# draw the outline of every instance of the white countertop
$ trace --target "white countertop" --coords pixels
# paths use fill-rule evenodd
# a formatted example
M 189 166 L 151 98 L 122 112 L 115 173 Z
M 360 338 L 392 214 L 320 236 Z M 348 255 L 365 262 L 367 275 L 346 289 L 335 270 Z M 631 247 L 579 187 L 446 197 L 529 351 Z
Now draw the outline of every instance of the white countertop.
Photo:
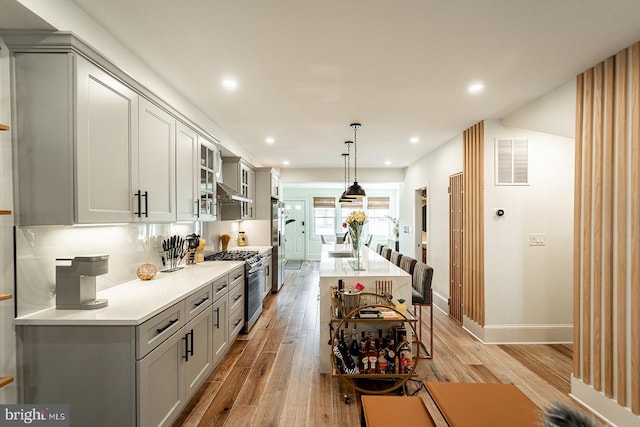
M 58 310 L 54 307 L 24 316 L 16 318 L 14 322 L 17 325 L 138 325 L 183 299 L 237 267 L 245 264 L 241 261 L 214 261 L 195 264 L 171 273 L 158 273 L 154 279 L 147 281 L 137 279 L 97 293 L 97 299 L 108 298 L 108 306 L 103 308 L 91 310 Z
M 373 250 L 365 246 L 362 247 L 362 260 L 365 270 L 359 271 L 354 270 L 349 263 L 354 261 L 353 257 L 346 258 L 342 257 L 334 258 L 329 257 L 329 252 L 333 251 L 339 254 L 350 250 L 351 246 L 347 245 L 329 243 L 324 245 L 322 249 L 321 261 L 319 273 L 320 277 L 379 277 L 377 278 L 405 276 L 410 277 L 410 275 L 400 268 L 391 263 L 379 255 Z

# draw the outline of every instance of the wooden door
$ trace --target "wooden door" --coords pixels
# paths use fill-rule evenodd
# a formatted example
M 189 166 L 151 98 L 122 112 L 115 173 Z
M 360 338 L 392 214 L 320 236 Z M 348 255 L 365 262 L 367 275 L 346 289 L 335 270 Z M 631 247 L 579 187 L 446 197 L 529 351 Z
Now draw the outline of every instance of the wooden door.
M 449 177 L 449 184 L 450 232 L 450 286 L 449 313 L 452 318 L 461 323 L 463 314 L 463 284 L 462 280 L 463 266 L 463 231 L 462 227 L 463 211 L 463 173 L 458 173 Z

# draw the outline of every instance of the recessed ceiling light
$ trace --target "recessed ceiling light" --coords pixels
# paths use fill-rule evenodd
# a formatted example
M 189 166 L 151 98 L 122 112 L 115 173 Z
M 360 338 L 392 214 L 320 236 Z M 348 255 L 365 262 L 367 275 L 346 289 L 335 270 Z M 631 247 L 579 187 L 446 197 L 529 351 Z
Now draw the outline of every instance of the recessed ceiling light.
M 234 79 L 229 78 L 225 78 L 224 80 L 223 78 L 222 84 L 224 88 L 229 90 L 233 90 L 237 89 L 238 85 L 238 82 Z
M 281 163 L 285 166 L 288 166 L 290 164 L 288 160 L 285 160 Z
M 420 140 L 419 138 L 414 136 L 415 137 L 411 137 L 410 140 L 411 143 L 414 144 L 418 143 Z
M 387 165 L 387 166 L 392 164 L 393 163 L 389 160 L 387 160 L 386 162 L 385 160 L 385 165 Z
M 474 83 L 470 85 L 469 84 L 468 91 L 469 93 L 476 94 L 482 92 L 484 88 L 484 85 L 481 83 Z
M 276 140 L 272 137 L 267 137 L 265 140 L 266 143 L 269 144 L 273 144 L 275 141 Z

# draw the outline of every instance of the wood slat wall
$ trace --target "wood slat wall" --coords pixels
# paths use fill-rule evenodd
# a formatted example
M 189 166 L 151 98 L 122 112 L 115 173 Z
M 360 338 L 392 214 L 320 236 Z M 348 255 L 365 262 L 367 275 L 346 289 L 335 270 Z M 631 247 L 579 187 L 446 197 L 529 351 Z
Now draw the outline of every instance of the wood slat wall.
M 463 279 L 462 275 L 463 269 L 463 235 L 462 231 L 463 221 L 463 173 L 458 173 L 449 177 L 449 200 L 450 216 L 449 221 L 450 245 L 450 292 L 449 313 L 452 318 L 461 323 L 463 322 Z
M 463 282 L 464 314 L 471 320 L 484 327 L 485 323 L 484 283 L 484 154 L 484 122 L 480 122 L 463 132 L 463 186 L 464 190 L 463 205 Z
M 640 414 L 640 298 L 640 72 L 640 42 L 577 76 L 574 229 L 574 376 L 623 406 L 629 407 L 634 414 Z

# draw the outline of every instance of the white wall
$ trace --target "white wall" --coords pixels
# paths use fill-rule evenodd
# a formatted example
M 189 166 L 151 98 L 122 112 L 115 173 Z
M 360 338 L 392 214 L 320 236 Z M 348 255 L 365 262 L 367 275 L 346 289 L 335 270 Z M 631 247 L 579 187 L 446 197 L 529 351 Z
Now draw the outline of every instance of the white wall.
M 335 182 L 344 183 L 345 173 L 344 168 L 281 168 L 280 173 L 281 181 L 289 183 Z M 360 183 L 374 183 L 403 182 L 405 177 L 405 169 L 399 168 L 358 168 L 358 179 Z M 351 172 L 351 179 L 353 182 L 353 169 Z
M 571 341 L 572 307 L 572 272 L 574 140 L 528 130 L 504 127 L 498 120 L 487 120 L 485 124 L 485 299 L 485 341 Z M 527 138 L 529 145 L 529 186 L 495 186 L 494 181 L 495 140 L 497 138 Z M 529 246 L 529 234 L 544 234 L 546 246 Z M 495 214 L 495 208 L 505 209 L 505 215 L 499 219 Z
M 458 135 L 407 168 L 406 177 L 401 195 L 400 216 L 400 252 L 421 260 L 420 229 L 416 230 L 415 199 L 415 191 L 427 187 L 427 263 L 434 268 L 434 273 L 432 285 L 435 303 L 448 313 L 447 299 L 449 295 L 449 198 L 448 194 L 449 176 L 461 172 L 463 167 L 462 135 Z M 407 233 L 403 231 L 403 226 L 409 226 L 411 231 Z

